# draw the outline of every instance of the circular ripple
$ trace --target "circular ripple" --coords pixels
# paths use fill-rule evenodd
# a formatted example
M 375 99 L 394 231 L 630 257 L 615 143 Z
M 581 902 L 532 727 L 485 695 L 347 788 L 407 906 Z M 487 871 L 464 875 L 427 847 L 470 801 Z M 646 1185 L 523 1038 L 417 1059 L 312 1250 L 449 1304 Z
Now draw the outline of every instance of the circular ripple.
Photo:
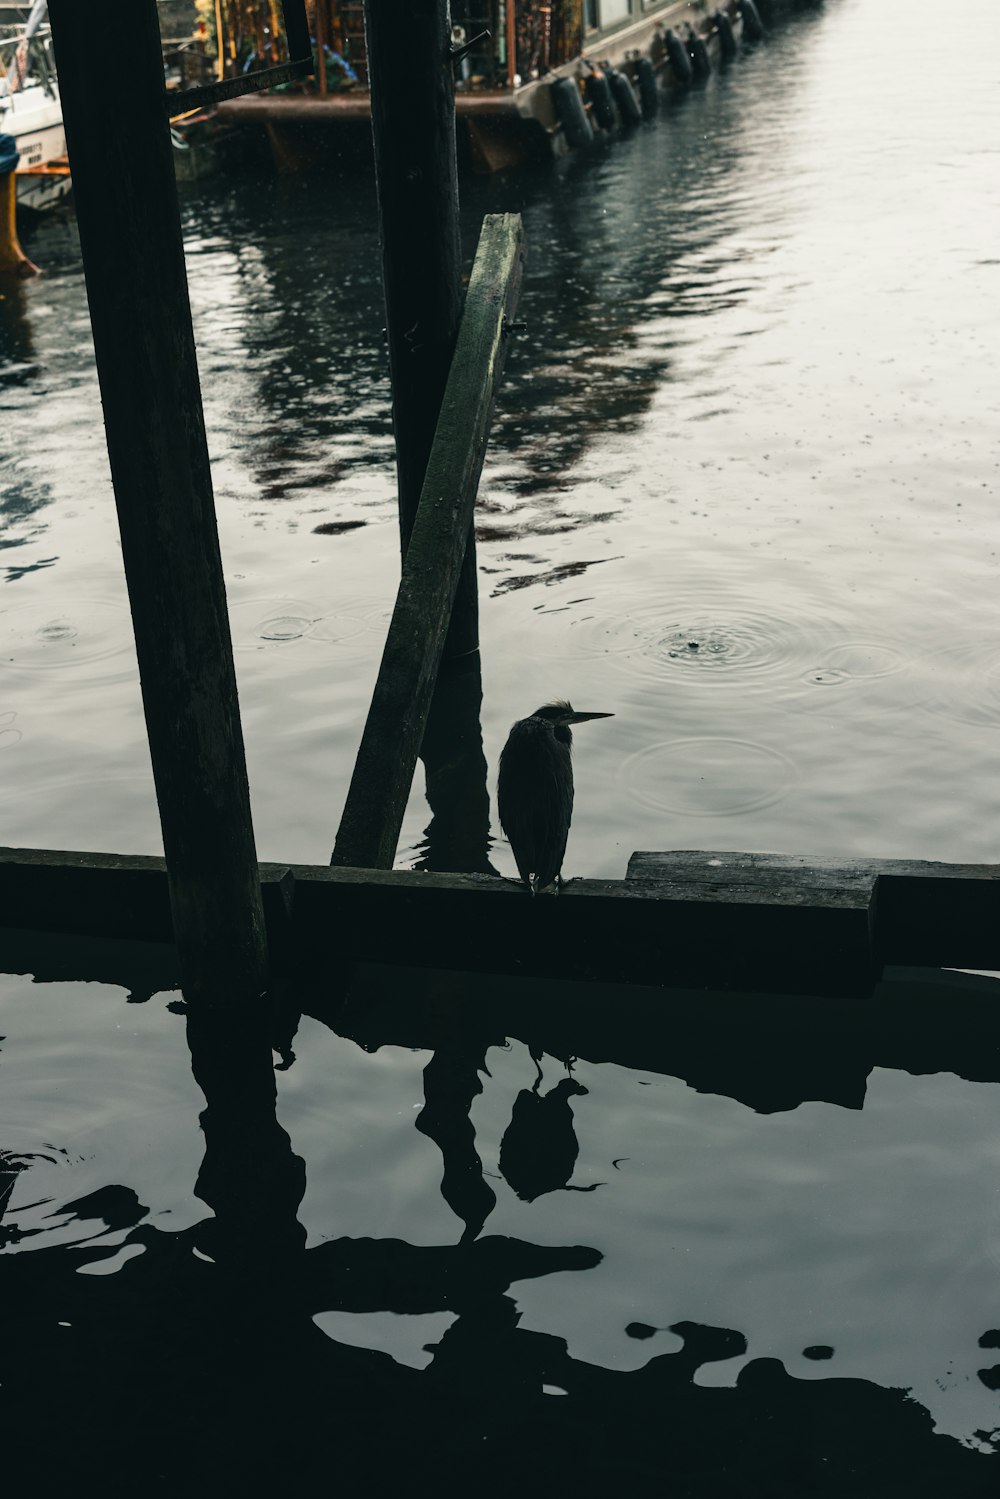
M 100 599 L 73 599 L 62 602 L 61 608 L 49 603 L 32 603 L 0 609 L 0 666 L 22 670 L 62 670 L 107 659 L 133 650 L 133 639 L 129 615 L 126 605 Z
M 918 704 L 926 711 L 973 725 L 995 725 L 1000 722 L 1000 638 L 948 647 L 925 658 L 922 664 L 925 692 Z
M 672 677 L 693 684 L 736 680 L 748 683 L 784 675 L 798 678 L 835 646 L 843 645 L 846 629 L 834 619 L 817 615 L 808 600 L 797 601 L 777 610 L 740 596 L 676 598 L 636 603 L 625 613 L 605 612 L 601 596 L 576 600 L 557 610 L 561 631 L 536 627 L 529 648 L 548 658 L 593 658 L 612 653 L 621 657 L 627 670 L 662 681 Z
M 299 640 L 308 639 L 330 644 L 338 644 L 365 633 L 370 627 L 364 615 L 324 612 L 321 608 L 299 600 L 281 599 L 257 599 L 236 603 L 230 610 L 231 625 L 234 647 L 259 649 L 268 644 L 282 645 Z
M 831 647 L 800 678 L 809 685 L 834 686 L 853 681 L 863 682 L 877 679 L 901 672 L 910 664 L 907 659 L 896 647 L 870 642 L 848 642 Z
M 351 639 L 369 630 L 370 625 L 367 619 L 344 614 L 328 614 L 316 621 L 309 633 L 311 638 L 328 642 L 335 643 Z
M 301 638 L 320 618 L 322 611 L 298 600 L 274 598 L 247 600 L 230 606 L 230 621 L 234 648 L 247 647 L 260 648 L 262 643 L 280 643 Z
M 697 737 L 654 744 L 632 755 L 623 765 L 621 775 L 628 794 L 637 801 L 656 810 L 693 816 L 729 816 L 751 812 L 775 803 L 787 794 L 798 778 L 795 766 L 783 753 L 749 740 L 707 737 Z
M 301 638 L 312 628 L 316 621 L 308 616 L 280 615 L 262 622 L 258 628 L 258 636 L 265 641 L 287 641 Z
M 824 670 L 842 673 L 845 678 L 858 679 L 871 679 L 883 677 L 903 670 L 908 663 L 902 653 L 893 647 L 871 642 L 849 642 L 834 647 L 825 653 L 821 665 Z

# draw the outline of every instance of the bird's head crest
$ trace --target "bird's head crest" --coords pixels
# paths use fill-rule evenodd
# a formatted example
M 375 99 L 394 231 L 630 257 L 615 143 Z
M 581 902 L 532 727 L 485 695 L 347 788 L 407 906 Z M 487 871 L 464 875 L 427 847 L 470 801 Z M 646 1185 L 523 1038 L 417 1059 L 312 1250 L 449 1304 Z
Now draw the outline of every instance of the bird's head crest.
M 535 710 L 530 716 L 547 722 L 556 727 L 566 727 L 570 725 L 598 718 L 613 716 L 613 714 L 592 712 L 576 712 L 567 700 L 554 700 Z

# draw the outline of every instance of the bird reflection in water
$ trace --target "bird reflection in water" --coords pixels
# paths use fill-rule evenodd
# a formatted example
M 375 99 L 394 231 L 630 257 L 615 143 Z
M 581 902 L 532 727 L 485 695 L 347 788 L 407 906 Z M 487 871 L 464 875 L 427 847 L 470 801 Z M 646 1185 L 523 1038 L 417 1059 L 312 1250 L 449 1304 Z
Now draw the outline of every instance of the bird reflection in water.
M 593 1191 L 600 1183 L 578 1188 L 569 1185 L 579 1153 L 570 1098 L 587 1095 L 588 1089 L 571 1077 L 565 1077 L 544 1095 L 539 1092 L 542 1074 L 540 1070 L 532 1089 L 522 1089 L 514 1103 L 511 1119 L 501 1141 L 499 1163 L 500 1173 L 520 1199 L 529 1203 L 551 1191 Z
M 500 758 L 498 785 L 498 807 L 501 826 L 510 842 L 520 878 L 532 895 L 559 883 L 573 811 L 574 794 L 571 725 L 614 715 L 602 712 L 575 712 L 568 702 L 557 700 L 537 708 L 533 713 L 513 725 Z

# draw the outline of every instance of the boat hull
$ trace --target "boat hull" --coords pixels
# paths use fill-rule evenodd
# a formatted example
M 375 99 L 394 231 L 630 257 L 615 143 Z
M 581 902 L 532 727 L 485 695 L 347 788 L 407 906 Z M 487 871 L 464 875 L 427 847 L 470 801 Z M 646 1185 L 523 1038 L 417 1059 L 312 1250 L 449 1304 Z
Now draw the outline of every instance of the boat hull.
M 608 66 L 619 74 L 618 85 L 637 92 L 633 110 L 623 117 L 619 104 L 611 105 L 604 123 L 588 102 L 584 107 L 594 137 L 605 137 L 639 117 L 637 61 L 642 59 L 653 94 L 641 108 L 647 116 L 655 112 L 657 99 L 703 81 L 706 67 L 718 68 L 733 54 L 728 49 L 754 37 L 744 25 L 745 0 L 663 0 L 613 26 L 586 32 L 581 53 L 525 82 L 513 75 L 513 87 L 456 89 L 459 162 L 480 173 L 504 171 L 550 155 L 561 156 L 573 149 L 557 111 L 552 85 L 563 79 L 581 85 L 596 68 Z M 369 169 L 371 160 L 369 129 L 370 103 L 367 91 L 360 88 L 328 94 L 257 94 L 224 101 L 217 110 L 218 119 L 234 126 L 253 125 L 265 132 L 274 159 L 282 172 L 304 172 L 335 160 Z M 704 62 L 681 75 L 671 61 L 670 52 L 679 48 L 684 62 L 690 48 L 700 48 Z M 772 0 L 775 9 L 814 3 L 818 0 Z M 724 46 L 715 15 L 720 11 L 728 18 Z
M 0 130 L 14 139 L 21 157 L 15 170 L 17 184 L 17 207 L 32 212 L 45 212 L 70 192 L 71 180 L 65 166 L 66 144 L 59 99 L 36 85 L 12 97 L 0 117 Z

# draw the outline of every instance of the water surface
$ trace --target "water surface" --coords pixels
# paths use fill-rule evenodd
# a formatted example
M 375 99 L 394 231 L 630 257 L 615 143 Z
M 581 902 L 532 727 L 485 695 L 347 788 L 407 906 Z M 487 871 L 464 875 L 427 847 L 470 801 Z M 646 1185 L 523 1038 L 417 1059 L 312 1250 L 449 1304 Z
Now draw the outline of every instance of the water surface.
M 569 1457 L 609 1479 L 598 1411 L 642 1476 L 650 1432 L 689 1433 L 683 1472 L 720 1474 L 732 1441 L 768 1493 L 776 1453 L 855 1459 L 873 1494 L 992 1492 L 998 1417 L 997 1085 L 988 1035 L 973 1066 L 953 1063 L 940 1036 L 909 1065 L 856 1035 L 843 1056 L 830 1039 L 667 1035 L 656 1067 L 511 1025 L 450 1039 L 339 1028 L 320 1012 L 303 1017 L 269 1131 L 266 1107 L 219 1114 L 209 1170 L 177 996 L 98 972 L 90 983 L 1 981 L 5 1260 L 20 1276 L 3 1356 L 12 1430 L 42 1433 L 56 1408 L 83 1438 L 135 1456 L 137 1484 L 150 1476 L 124 1411 L 163 1421 L 154 1451 L 179 1452 L 234 1380 L 222 1420 L 268 1432 L 275 1483 L 307 1447 L 322 1473 L 332 1406 L 346 1413 L 339 1437 L 384 1454 L 386 1423 L 350 1404 L 366 1380 L 381 1381 L 394 1413 L 463 1411 L 493 1475 L 565 1482 Z M 995 747 L 1000 715 L 998 452 L 997 14 L 980 0 L 943 19 L 939 6 L 829 0 L 631 136 L 538 172 L 463 186 L 468 257 L 484 212 L 523 211 L 530 254 L 521 312 L 530 329 L 513 351 L 480 494 L 478 518 L 486 755 L 493 769 L 510 722 L 553 694 L 616 717 L 580 728 L 570 874 L 621 875 L 634 848 L 714 848 L 992 861 L 997 847 Z M 182 187 L 182 210 L 259 848 L 262 858 L 324 862 L 331 848 L 395 590 L 397 533 L 373 191 L 364 178 L 331 173 L 307 180 L 237 178 Z M 160 847 L 74 223 L 67 214 L 24 235 L 45 276 L 0 300 L 0 843 L 156 853 Z M 405 1014 L 480 1013 L 483 985 L 443 979 L 415 1002 L 409 980 L 366 977 L 353 997 L 359 1014 L 388 994 Z M 413 862 L 428 814 L 418 784 L 407 814 L 398 861 Z M 236 1281 L 220 1265 L 212 1214 L 240 1243 Z M 87 1433 L 99 1365 L 115 1421 Z M 416 1464 L 440 1447 L 410 1425 L 400 1443 Z M 510 1433 L 563 1433 L 528 1460 Z M 768 1417 L 782 1421 L 774 1449 L 753 1447 Z M 547 1000 L 509 985 L 498 1008 Z M 960 1008 L 962 980 L 949 979 L 939 1002 Z M 620 1016 L 622 996 L 586 1000 Z M 817 1493 L 846 1492 L 842 1468 Z
M 132 1302 L 154 1319 L 176 1298 L 206 1326 L 230 1302 L 255 1357 L 267 1358 L 279 1327 L 297 1371 L 325 1389 L 323 1362 L 304 1333 L 313 1326 L 338 1349 L 377 1352 L 391 1369 L 480 1381 L 479 1361 L 496 1358 L 497 1399 L 595 1393 L 606 1403 L 610 1445 L 623 1442 L 610 1376 L 676 1376 L 679 1398 L 738 1432 L 759 1381 L 781 1379 L 769 1396 L 774 1421 L 800 1423 L 795 1402 L 814 1389 L 815 1412 L 833 1412 L 848 1394 L 859 1401 L 854 1436 L 880 1471 L 977 1457 L 966 1493 L 993 1481 L 1000 1426 L 996 1287 L 1000 1265 L 998 1091 L 995 1047 L 957 1046 L 955 1026 L 939 1025 L 902 1065 L 876 1008 L 854 1029 L 850 1009 L 818 1011 L 807 1033 L 759 998 L 721 1010 L 630 992 L 360 969 L 342 1010 L 321 1000 L 300 1020 L 291 1065 L 279 1072 L 276 1121 L 268 1073 L 234 1065 L 244 1043 L 225 1030 L 218 1058 L 193 1031 L 194 1082 L 178 996 L 119 987 L 114 947 L 104 947 L 102 981 L 2 979 L 3 1181 L 10 1190 L 0 1229 L 0 1250 L 22 1289 L 1 1382 L 19 1399 L 33 1387 L 24 1343 L 56 1337 L 50 1368 L 58 1385 L 66 1366 L 55 1328 L 87 1358 L 101 1345 L 117 1380 L 125 1375 Z M 782 1456 L 804 1483 L 825 1450 L 821 1418 L 801 1429 L 804 1457 Z M 924 980 L 896 972 L 877 1001 L 912 1016 Z M 995 980 L 944 979 L 934 1001 L 954 1014 Z M 703 1449 L 701 1496 L 726 1493 L 724 1450 Z M 665 1467 L 690 1462 L 666 1411 L 662 1414 Z M 570 1068 L 548 1049 L 558 1036 L 581 1053 Z M 269 1284 L 278 1322 L 262 1315 L 255 1289 Z M 624 1060 L 641 1031 L 652 1066 Z M 188 1355 L 165 1335 L 165 1370 Z M 623 1449 L 616 1459 L 627 1474 L 640 1456 Z M 243 1388 L 239 1358 L 225 1376 Z
M 521 314 L 529 326 L 512 355 L 478 503 L 485 744 L 493 768 L 510 722 L 553 694 L 617 715 L 578 734 L 578 804 L 568 866 L 575 874 L 620 875 L 633 847 L 716 847 L 985 860 L 996 856 L 994 746 L 1000 711 L 997 489 L 998 293 L 994 7 L 970 0 L 947 28 L 928 0 L 908 8 L 905 27 L 888 5 L 842 0 L 806 13 L 728 71 L 629 136 L 543 171 L 464 184 L 463 215 L 469 256 L 483 212 L 523 211 L 529 252 Z M 373 192 L 363 175 L 303 179 L 223 179 L 182 188 L 182 209 L 260 851 L 265 858 L 322 861 L 329 856 L 397 578 L 393 469 Z M 3 524 L 0 575 L 0 813 L 6 843 L 153 851 L 159 846 L 74 225 L 51 218 L 27 238 L 46 274 L 0 302 Z M 418 784 L 404 827 L 399 862 L 412 861 L 427 815 Z M 514 872 L 503 844 L 494 862 Z

